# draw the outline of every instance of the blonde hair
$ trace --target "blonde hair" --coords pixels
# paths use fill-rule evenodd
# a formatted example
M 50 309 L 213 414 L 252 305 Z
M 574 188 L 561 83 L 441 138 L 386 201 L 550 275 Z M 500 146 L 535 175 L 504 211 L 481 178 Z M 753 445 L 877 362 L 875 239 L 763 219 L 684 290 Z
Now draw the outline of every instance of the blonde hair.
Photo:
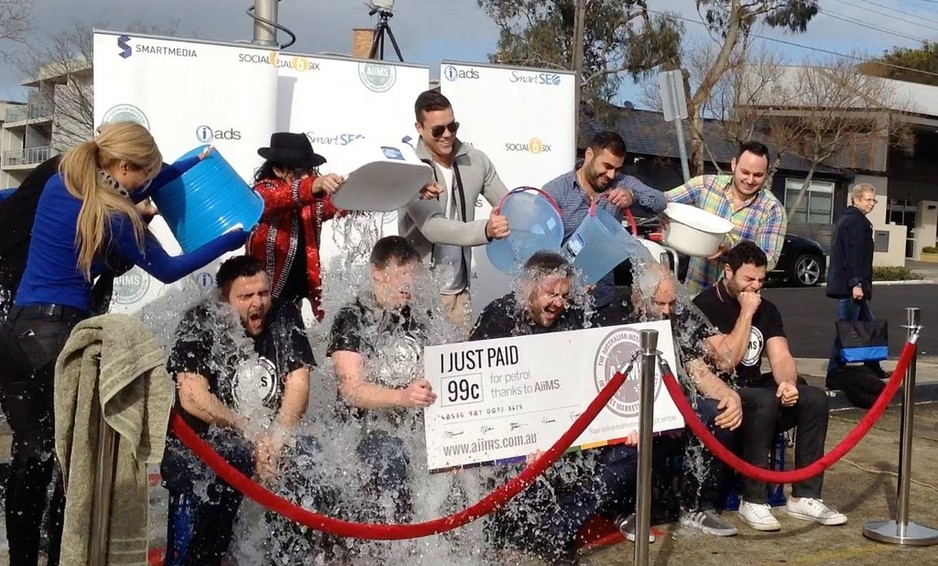
M 851 199 L 851 204 L 862 199 L 866 193 L 875 193 L 877 188 L 873 185 L 868 183 L 858 183 L 852 187 L 850 191 Z
M 78 267 L 90 281 L 92 264 L 105 239 L 111 214 L 121 214 L 126 216 L 133 226 L 136 242 L 142 251 L 144 236 L 144 223 L 134 207 L 134 203 L 103 183 L 99 175 L 99 169 L 106 170 L 119 161 L 124 161 L 136 168 L 156 172 L 162 164 L 162 157 L 152 135 L 142 126 L 134 122 L 125 121 L 108 124 L 99 128 L 99 134 L 95 140 L 82 143 L 65 154 L 60 164 L 59 171 L 70 194 L 83 202 L 77 219 L 75 243 L 78 250 Z

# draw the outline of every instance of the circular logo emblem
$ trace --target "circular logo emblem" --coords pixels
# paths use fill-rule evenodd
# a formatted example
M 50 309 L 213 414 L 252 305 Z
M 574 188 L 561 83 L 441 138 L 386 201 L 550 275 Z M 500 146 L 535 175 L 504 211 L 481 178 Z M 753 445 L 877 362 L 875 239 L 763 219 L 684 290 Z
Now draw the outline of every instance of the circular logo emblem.
M 210 143 L 214 138 L 214 133 L 213 129 L 209 126 L 205 125 L 199 125 L 196 130 L 196 136 L 199 142 L 204 143 Z
M 528 148 L 530 152 L 534 154 L 538 154 L 542 152 L 543 148 L 543 142 L 538 138 L 534 137 L 529 140 Z
M 250 415 L 255 414 L 259 411 L 268 410 L 271 403 L 276 400 L 279 389 L 280 379 L 272 362 L 264 357 L 244 361 L 238 367 L 233 378 L 232 391 L 235 403 L 240 412 Z
M 443 68 L 443 72 L 444 78 L 450 81 L 455 81 L 458 77 L 458 70 L 453 66 L 449 65 Z
M 363 84 L 370 90 L 377 93 L 382 93 L 391 89 L 396 81 L 396 67 L 386 64 L 367 62 L 363 62 L 359 64 L 359 77 Z
M 131 305 L 141 300 L 146 294 L 150 285 L 150 275 L 138 268 L 133 268 L 125 274 L 115 278 L 113 287 L 112 300 L 116 303 L 122 305 Z
M 601 343 L 596 354 L 594 366 L 594 380 L 598 392 L 609 382 L 618 371 L 626 369 L 633 356 L 640 348 L 640 334 L 636 330 L 622 329 L 611 332 Z M 619 416 L 628 417 L 638 417 L 640 410 L 640 399 L 641 367 L 637 360 L 624 383 L 607 405 L 608 409 Z M 656 367 L 654 398 L 660 393 L 662 383 L 660 375 Z
M 106 111 L 102 120 L 102 124 L 108 124 L 113 122 L 126 121 L 133 121 L 149 129 L 149 123 L 147 118 L 143 111 L 134 105 L 128 104 L 119 104 Z
M 211 288 L 215 285 L 215 280 L 211 273 L 204 272 L 199 272 L 194 276 L 199 286 L 203 290 L 207 290 Z
M 747 349 L 741 362 L 744 366 L 754 366 L 761 363 L 761 356 L 764 345 L 764 337 L 760 330 L 756 327 L 752 325 L 751 329 L 749 343 Z

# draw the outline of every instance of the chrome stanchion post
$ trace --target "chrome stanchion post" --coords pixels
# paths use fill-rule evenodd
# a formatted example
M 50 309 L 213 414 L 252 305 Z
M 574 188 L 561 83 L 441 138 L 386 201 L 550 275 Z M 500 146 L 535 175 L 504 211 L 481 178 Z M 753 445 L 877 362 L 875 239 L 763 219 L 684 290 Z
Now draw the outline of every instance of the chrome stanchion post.
M 94 495 L 91 522 L 91 529 L 89 559 L 89 564 L 106 564 L 109 544 L 109 528 L 115 464 L 117 433 L 105 421 L 104 414 L 97 395 L 95 394 L 94 401 L 98 414 L 98 441 L 97 460 L 95 468 Z
M 634 564 L 642 566 L 648 564 L 649 554 L 649 538 L 651 514 L 652 450 L 654 415 L 654 395 L 658 355 L 657 353 L 658 331 L 645 329 L 640 331 L 640 336 L 642 369 L 640 391 L 640 415 L 636 498 L 637 502 L 636 515 L 636 530 Z
M 896 520 L 877 521 L 869 521 L 864 525 L 863 534 L 868 538 L 881 542 L 914 546 L 928 546 L 938 544 L 938 530 L 909 521 L 912 446 L 914 427 L 914 397 L 917 357 L 917 351 L 913 356 L 905 375 L 900 438 L 900 455 L 897 494 L 897 513 Z M 917 341 L 921 328 L 919 308 L 906 308 L 907 324 L 902 327 L 908 328 L 908 341 L 914 345 Z

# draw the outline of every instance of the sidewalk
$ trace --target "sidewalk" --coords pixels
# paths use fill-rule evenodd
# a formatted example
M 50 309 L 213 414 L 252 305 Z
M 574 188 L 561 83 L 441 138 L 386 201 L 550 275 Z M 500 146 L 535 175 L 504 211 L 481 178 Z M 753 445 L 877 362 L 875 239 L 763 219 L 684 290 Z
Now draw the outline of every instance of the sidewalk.
M 938 356 L 921 356 L 917 359 L 916 370 L 916 376 L 915 399 L 916 403 L 938 402 Z M 825 389 L 826 370 L 828 362 L 828 358 L 796 358 L 796 365 L 799 376 L 803 377 L 810 385 Z M 839 410 L 853 408 L 841 391 L 832 391 L 828 393 L 831 398 L 831 410 Z M 892 371 L 897 364 L 897 360 L 887 360 L 882 363 L 882 367 L 888 372 Z M 904 386 L 896 394 L 892 401 L 892 405 L 902 404 Z M 764 367 L 764 371 L 768 371 L 769 367 Z

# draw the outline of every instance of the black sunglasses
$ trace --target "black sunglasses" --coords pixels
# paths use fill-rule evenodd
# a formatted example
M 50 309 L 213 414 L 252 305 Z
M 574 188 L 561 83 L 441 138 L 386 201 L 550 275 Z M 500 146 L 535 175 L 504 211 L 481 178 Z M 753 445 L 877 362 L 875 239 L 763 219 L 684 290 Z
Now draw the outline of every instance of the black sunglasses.
M 433 138 L 438 139 L 442 137 L 445 130 L 449 130 L 453 134 L 455 135 L 460 125 L 459 122 L 454 121 L 446 125 L 440 125 L 434 126 L 429 130 Z

